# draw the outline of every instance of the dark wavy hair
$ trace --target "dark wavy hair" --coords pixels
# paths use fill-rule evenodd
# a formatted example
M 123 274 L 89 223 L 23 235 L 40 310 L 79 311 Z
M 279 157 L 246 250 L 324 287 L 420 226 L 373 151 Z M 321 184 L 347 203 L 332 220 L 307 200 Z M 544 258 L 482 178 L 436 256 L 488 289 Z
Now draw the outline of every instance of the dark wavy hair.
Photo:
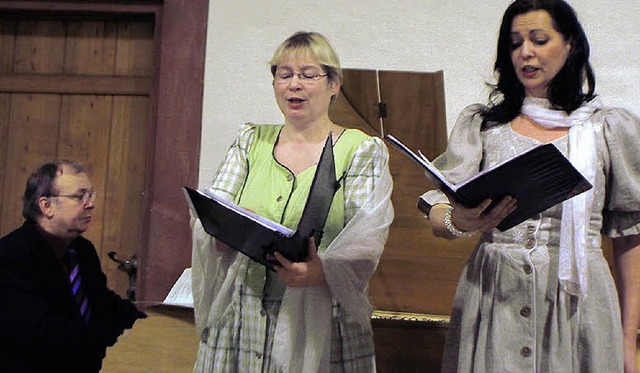
M 25 191 L 23 197 L 23 209 L 22 214 L 25 219 L 35 221 L 42 213 L 38 203 L 39 197 L 48 197 L 57 194 L 55 183 L 58 177 L 63 171 L 65 166 L 70 168 L 75 174 L 84 172 L 84 168 L 82 164 L 66 160 L 58 160 L 46 163 L 41 166 L 31 174 L 26 183 Z
M 549 84 L 547 92 L 550 103 L 555 107 L 569 113 L 581 106 L 585 101 L 589 101 L 595 97 L 595 77 L 589 61 L 590 49 L 586 35 L 573 8 L 563 0 L 516 0 L 505 11 L 500 28 L 494 72 L 497 78 L 497 84 L 490 86 L 494 89 L 489 96 L 490 107 L 482 113 L 485 126 L 493 124 L 504 123 L 511 121 L 519 114 L 525 95 L 524 87 L 517 77 L 511 56 L 513 49 L 511 37 L 512 22 L 516 16 L 538 10 L 545 10 L 552 19 L 554 29 L 563 35 L 564 39 L 571 42 L 571 51 L 565 64 Z M 585 94 L 582 88 L 586 80 L 588 89 Z

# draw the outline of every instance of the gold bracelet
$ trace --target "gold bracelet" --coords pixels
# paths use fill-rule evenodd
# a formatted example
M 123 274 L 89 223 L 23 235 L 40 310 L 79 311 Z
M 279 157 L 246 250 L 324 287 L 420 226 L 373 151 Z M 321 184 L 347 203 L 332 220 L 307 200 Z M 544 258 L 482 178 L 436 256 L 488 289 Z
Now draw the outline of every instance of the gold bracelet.
M 453 223 L 451 219 L 452 215 L 453 207 L 449 206 L 445 212 L 444 214 L 444 218 L 443 222 L 446 228 L 453 236 L 458 237 L 467 237 L 471 236 L 475 233 L 473 232 L 464 232 L 457 228 Z

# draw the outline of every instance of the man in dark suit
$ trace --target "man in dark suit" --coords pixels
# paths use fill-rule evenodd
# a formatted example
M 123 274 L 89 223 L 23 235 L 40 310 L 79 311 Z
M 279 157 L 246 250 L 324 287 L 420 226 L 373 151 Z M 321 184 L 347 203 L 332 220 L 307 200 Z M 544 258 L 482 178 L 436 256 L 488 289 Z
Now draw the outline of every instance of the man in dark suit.
M 124 330 L 132 327 L 136 319 L 147 317 L 130 302 L 123 299 L 107 288 L 106 281 L 94 245 L 82 236 L 90 224 L 94 207 L 95 191 L 81 164 L 65 161 L 57 161 L 44 164 L 29 177 L 23 199 L 23 215 L 26 220 L 22 226 L 0 239 L 0 372 L 44 372 L 53 371 L 76 372 L 99 372 L 107 347 L 113 345 Z

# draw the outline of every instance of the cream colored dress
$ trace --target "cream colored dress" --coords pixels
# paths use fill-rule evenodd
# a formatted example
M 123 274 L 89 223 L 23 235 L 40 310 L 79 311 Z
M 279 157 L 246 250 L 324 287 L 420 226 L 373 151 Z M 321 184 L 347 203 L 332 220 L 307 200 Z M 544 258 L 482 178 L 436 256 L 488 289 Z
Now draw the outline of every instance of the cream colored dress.
M 442 372 L 622 372 L 622 334 L 618 297 L 610 269 L 601 249 L 601 232 L 612 237 L 640 234 L 640 120 L 621 109 L 603 109 L 591 116 L 596 131 L 597 157 L 594 207 L 590 222 L 587 246 L 587 297 L 580 300 L 564 292 L 558 283 L 558 259 L 560 224 L 562 205 L 555 206 L 504 232 L 497 230 L 483 236 L 470 257 L 458 284 L 443 360 Z M 515 133 L 508 123 L 480 131 L 482 117 L 475 114 L 481 105 L 467 107 L 460 116 L 451 137 L 448 150 L 434 162 L 452 181 L 459 182 L 484 169 L 537 145 L 539 141 Z M 438 191 L 429 191 L 422 197 L 431 204 L 447 200 Z M 552 142 L 567 156 L 568 135 Z

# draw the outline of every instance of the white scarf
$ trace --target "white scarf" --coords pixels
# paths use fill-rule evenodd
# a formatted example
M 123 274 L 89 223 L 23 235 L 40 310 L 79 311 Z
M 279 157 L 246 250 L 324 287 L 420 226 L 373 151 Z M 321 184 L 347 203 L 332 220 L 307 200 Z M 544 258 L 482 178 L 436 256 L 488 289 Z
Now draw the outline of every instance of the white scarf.
M 529 117 L 545 128 L 569 128 L 569 160 L 584 177 L 593 185 L 595 181 L 596 147 L 593 123 L 589 119 L 602 105 L 599 99 L 594 99 L 578 108 L 569 115 L 564 111 L 552 109 L 550 102 L 546 99 L 528 97 L 524 99 L 521 113 Z M 558 268 L 560 284 L 565 292 L 581 298 L 587 297 L 587 268 L 586 251 L 588 228 L 592 210 L 594 191 L 590 190 L 563 202 L 560 237 L 559 261 Z

